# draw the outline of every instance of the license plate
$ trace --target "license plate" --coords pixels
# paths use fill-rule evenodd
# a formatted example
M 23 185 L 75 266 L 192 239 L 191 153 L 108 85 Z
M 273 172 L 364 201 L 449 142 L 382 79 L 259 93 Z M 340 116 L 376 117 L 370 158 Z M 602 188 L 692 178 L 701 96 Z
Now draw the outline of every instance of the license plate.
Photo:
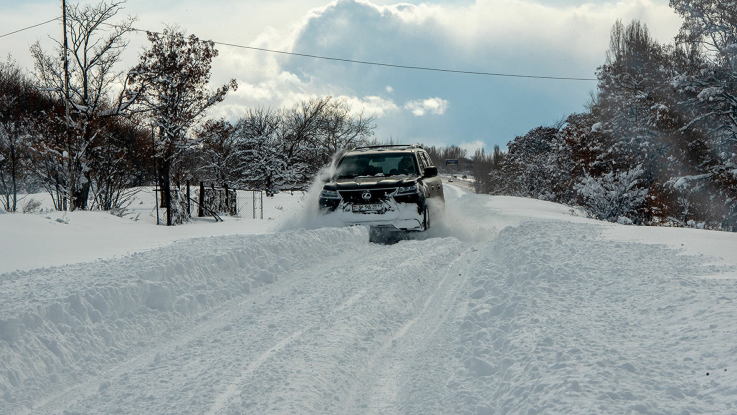
M 356 204 L 352 205 L 352 211 L 355 212 L 361 212 L 378 211 L 382 209 L 382 204 Z

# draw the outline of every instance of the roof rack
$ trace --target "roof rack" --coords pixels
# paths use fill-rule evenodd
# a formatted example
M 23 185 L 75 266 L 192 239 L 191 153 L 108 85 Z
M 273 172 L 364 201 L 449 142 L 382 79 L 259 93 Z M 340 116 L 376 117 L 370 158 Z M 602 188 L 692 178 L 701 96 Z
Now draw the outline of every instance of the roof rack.
M 381 150 L 384 149 L 395 149 L 402 148 L 406 149 L 417 148 L 422 149 L 422 146 L 418 144 L 413 144 L 409 145 L 405 144 L 390 144 L 386 145 L 363 146 L 354 148 L 353 151 Z

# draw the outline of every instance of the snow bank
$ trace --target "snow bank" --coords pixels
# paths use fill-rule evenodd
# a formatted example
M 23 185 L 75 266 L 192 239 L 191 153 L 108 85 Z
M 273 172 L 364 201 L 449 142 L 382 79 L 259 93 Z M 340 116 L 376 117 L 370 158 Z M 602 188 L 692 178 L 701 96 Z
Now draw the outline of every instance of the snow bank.
M 593 413 L 732 413 L 737 395 L 737 374 L 734 368 L 737 350 L 734 346 L 735 316 L 732 311 L 737 295 L 733 281 L 700 279 L 696 276 L 719 272 L 721 268 L 661 246 L 611 242 L 602 237 L 603 226 L 557 222 L 534 222 L 504 229 L 495 240 L 481 248 L 476 275 L 470 279 L 466 297 L 467 313 L 455 322 L 459 334 L 455 354 L 458 366 L 463 368 L 446 386 L 453 395 L 451 401 L 463 404 L 456 413 L 584 414 Z
M 52 391 L 59 392 L 65 385 L 124 361 L 161 335 L 183 328 L 203 311 L 249 294 L 254 288 L 290 277 L 291 272 L 319 257 L 328 257 L 347 251 L 358 251 L 369 242 L 365 228 L 357 228 L 304 230 L 265 235 L 214 237 L 190 240 L 167 247 L 135 254 L 125 258 L 70 266 L 4 274 L 0 282 L 0 298 L 4 299 L 0 313 L 0 399 L 9 405 L 28 408 Z
M 126 255 L 148 249 L 158 248 L 180 240 L 200 237 L 268 233 L 273 232 L 282 217 L 303 210 L 304 199 L 301 192 L 277 194 L 273 197 L 263 197 L 263 219 L 253 219 L 251 194 L 240 193 L 241 217 L 223 216 L 225 222 L 216 223 L 212 217 L 196 218 L 184 226 L 156 226 L 155 196 L 149 188 L 141 188 L 129 208 L 130 213 L 121 218 L 102 211 L 75 211 L 70 213 L 54 211 L 48 194 L 33 194 L 26 197 L 44 201 L 45 212 L 38 214 L 10 214 L 0 215 L 0 251 L 5 255 L 0 262 L 0 273 L 35 269 L 42 267 L 58 266 Z

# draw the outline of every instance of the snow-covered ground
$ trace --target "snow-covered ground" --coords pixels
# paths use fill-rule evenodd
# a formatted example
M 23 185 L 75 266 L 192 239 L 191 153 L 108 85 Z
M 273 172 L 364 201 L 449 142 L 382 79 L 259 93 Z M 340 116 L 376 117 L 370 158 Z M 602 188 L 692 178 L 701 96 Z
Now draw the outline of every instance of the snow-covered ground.
M 110 258 L 170 244 L 176 241 L 199 237 L 272 232 L 279 227 L 279 220 L 287 209 L 302 209 L 305 203 L 305 196 L 301 193 L 281 193 L 272 198 L 263 197 L 263 218 L 253 219 L 253 201 L 251 192 L 239 192 L 239 201 L 242 208 L 240 218 L 227 218 L 226 222 L 216 223 L 212 217 L 196 218 L 185 226 L 166 227 L 156 225 L 155 197 L 150 188 L 144 188 L 135 195 L 126 215 L 122 218 L 98 211 L 86 212 L 75 211 L 70 214 L 53 210 L 53 204 L 47 194 L 37 194 L 29 197 L 43 202 L 41 208 L 45 210 L 39 214 L 15 215 L 0 215 L 0 254 L 3 259 L 0 263 L 0 273 Z M 163 224 L 165 209 L 160 209 L 160 220 Z
M 204 219 L 179 228 L 156 227 L 151 202 L 142 197 L 139 220 L 89 212 L 0 216 L 0 414 L 175 413 L 389 413 L 544 414 L 637 413 L 656 414 L 737 413 L 737 234 L 687 229 L 645 228 L 592 221 L 573 208 L 536 200 L 476 195 L 446 182 L 446 217 L 420 238 L 386 246 L 369 243 L 364 228 L 333 228 L 305 216 L 312 199 L 304 195 L 280 195 L 265 202 L 264 220 L 227 218 L 223 224 Z

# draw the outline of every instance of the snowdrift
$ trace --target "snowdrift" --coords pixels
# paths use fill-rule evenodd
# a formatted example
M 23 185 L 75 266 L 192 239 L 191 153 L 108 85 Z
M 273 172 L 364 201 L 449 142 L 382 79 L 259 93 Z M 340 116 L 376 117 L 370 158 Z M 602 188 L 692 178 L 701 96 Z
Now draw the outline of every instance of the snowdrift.
M 551 414 L 630 413 L 655 414 L 735 413 L 737 386 L 735 336 L 735 280 L 704 279 L 699 277 L 722 272 L 726 267 L 705 264 L 704 257 L 683 256 L 664 246 L 614 242 L 601 238 L 604 227 L 562 222 L 532 222 L 503 229 L 498 238 L 480 249 L 477 274 L 470 278 L 467 290 L 467 313 L 456 322 L 459 336 L 454 356 L 464 369 L 446 384 L 454 395 L 451 401 L 461 405 L 458 412 L 484 414 Z
M 72 383 L 126 359 L 149 340 L 186 326 L 200 311 L 217 307 L 232 299 L 248 295 L 254 288 L 288 278 L 292 271 L 317 257 L 329 257 L 348 250 L 359 250 L 369 242 L 366 229 L 353 228 L 292 231 L 269 235 L 218 237 L 195 239 L 115 260 L 4 274 L 0 280 L 0 295 L 4 305 L 0 311 L 0 361 L 5 370 L 0 379 L 0 396 L 6 404 L 28 408 L 51 391 L 59 393 L 66 383 Z

